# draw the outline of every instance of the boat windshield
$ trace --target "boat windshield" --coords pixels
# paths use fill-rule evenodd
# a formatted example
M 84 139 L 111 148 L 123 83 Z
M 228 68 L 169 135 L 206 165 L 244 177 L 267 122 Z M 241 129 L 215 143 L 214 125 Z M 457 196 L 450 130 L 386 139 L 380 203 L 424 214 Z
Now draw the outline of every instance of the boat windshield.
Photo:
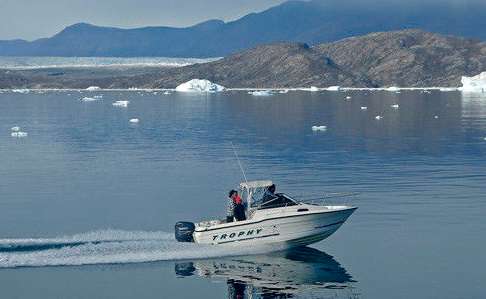
M 297 202 L 287 195 L 282 193 L 276 193 L 273 197 L 260 203 L 257 208 L 258 209 L 266 209 L 284 207 L 297 205 Z

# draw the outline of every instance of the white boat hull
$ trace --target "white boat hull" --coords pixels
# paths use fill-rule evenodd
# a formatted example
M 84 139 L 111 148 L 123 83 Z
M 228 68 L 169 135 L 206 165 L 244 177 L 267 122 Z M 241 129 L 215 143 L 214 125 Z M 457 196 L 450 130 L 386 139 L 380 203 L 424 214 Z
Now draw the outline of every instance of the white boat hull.
M 355 207 L 341 206 L 318 206 L 303 204 L 276 209 L 259 210 L 248 220 L 236 222 L 211 225 L 198 224 L 193 234 L 194 241 L 201 244 L 228 245 L 239 245 L 243 244 L 248 245 L 256 244 L 261 245 L 267 245 L 281 244 L 287 247 L 303 246 L 318 242 L 332 235 L 346 220 L 356 209 Z

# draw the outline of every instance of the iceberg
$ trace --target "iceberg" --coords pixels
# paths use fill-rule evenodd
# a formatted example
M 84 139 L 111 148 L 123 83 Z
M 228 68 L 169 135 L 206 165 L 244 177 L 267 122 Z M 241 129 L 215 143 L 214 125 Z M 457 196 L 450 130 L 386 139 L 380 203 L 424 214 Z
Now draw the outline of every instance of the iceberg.
M 366 106 L 361 106 L 360 109 L 362 110 L 366 110 L 369 108 Z
M 225 87 L 222 86 L 214 83 L 208 80 L 202 79 L 194 79 L 187 82 L 181 84 L 176 87 L 176 91 L 181 92 L 220 92 L 225 90 Z
M 128 121 L 131 123 L 139 123 L 139 119 L 137 118 L 133 118 Z
M 486 92 L 486 72 L 483 72 L 475 76 L 470 77 L 462 76 L 461 80 L 462 86 L 459 90 L 466 92 L 478 92 L 482 93 Z
M 18 132 L 13 132 L 11 133 L 11 137 L 18 137 L 16 138 L 27 137 L 28 135 L 28 133 L 27 132 L 17 131 Z
M 96 91 L 101 89 L 100 87 L 96 86 L 89 86 L 89 87 L 85 89 L 88 91 Z
M 391 108 L 395 109 L 399 109 L 399 105 L 398 104 L 394 104 L 390 106 Z
M 11 131 L 14 132 L 19 132 L 20 131 L 20 127 L 19 126 L 15 126 L 11 128 Z
M 383 117 L 379 115 L 378 115 L 376 116 L 375 117 L 376 120 L 381 120 Z
M 250 94 L 254 96 L 269 96 L 273 95 L 273 92 L 270 90 L 258 90 L 256 91 L 249 91 L 248 94 Z
M 119 100 L 111 104 L 114 106 L 117 107 L 127 107 L 129 103 L 129 101 L 125 100 Z
M 101 98 L 93 97 L 83 97 L 81 100 L 81 101 L 86 102 L 90 102 L 99 100 Z
M 399 92 L 400 90 L 400 88 L 395 86 L 391 86 L 387 88 L 385 88 L 386 91 L 395 92 Z
M 327 130 L 327 126 L 323 125 L 318 125 L 320 126 L 312 126 L 312 131 L 325 131 Z
M 20 93 L 25 94 L 30 92 L 30 90 L 28 89 L 13 89 L 12 92 L 16 93 Z
M 338 91 L 342 88 L 339 86 L 330 86 L 325 90 L 330 91 Z
M 309 91 L 314 92 L 319 91 L 319 88 L 315 86 L 311 86 L 309 90 Z

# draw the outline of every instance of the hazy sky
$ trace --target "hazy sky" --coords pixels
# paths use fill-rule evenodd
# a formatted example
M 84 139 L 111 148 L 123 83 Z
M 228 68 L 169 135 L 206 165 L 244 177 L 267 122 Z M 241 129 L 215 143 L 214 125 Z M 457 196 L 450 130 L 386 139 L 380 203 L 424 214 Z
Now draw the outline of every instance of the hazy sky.
M 282 0 L 0 0 L 0 39 L 9 39 L 20 38 L 30 40 L 42 37 L 48 37 L 58 32 L 68 25 L 80 22 L 86 22 L 98 25 L 122 27 L 126 28 L 153 25 L 188 26 L 209 19 L 215 19 L 232 20 L 251 12 L 259 11 L 286 1 Z

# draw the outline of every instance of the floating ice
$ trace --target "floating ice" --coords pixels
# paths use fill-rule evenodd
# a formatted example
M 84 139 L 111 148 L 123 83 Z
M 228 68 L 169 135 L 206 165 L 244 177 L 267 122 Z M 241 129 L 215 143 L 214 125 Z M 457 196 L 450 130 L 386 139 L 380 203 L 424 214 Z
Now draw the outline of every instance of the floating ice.
M 166 95 L 170 95 L 172 93 L 170 91 L 166 91 L 162 94 Z
M 323 125 L 319 125 L 321 126 L 312 126 L 312 131 L 325 131 L 327 130 L 327 126 Z
M 20 131 L 20 127 L 19 126 L 15 126 L 11 128 L 12 133 L 13 132 L 17 132 Z
M 254 96 L 269 96 L 273 95 L 273 92 L 270 90 L 258 90 L 256 91 L 249 91 L 248 94 L 250 94 Z
M 86 102 L 90 102 L 99 100 L 99 98 L 93 97 L 83 97 L 81 100 L 81 101 Z
M 116 102 L 112 103 L 113 106 L 120 107 L 127 107 L 129 103 L 129 101 L 125 100 L 117 100 L 119 101 L 114 101 Z
M 279 92 L 280 94 L 284 94 L 288 93 L 289 90 L 287 89 L 283 90 L 280 90 Z
M 440 117 L 436 115 L 435 114 L 434 119 L 438 119 Z
M 486 72 L 484 72 L 472 77 L 468 77 L 464 76 L 461 78 L 461 82 L 463 86 L 459 89 L 462 91 L 467 92 L 486 92 Z
M 400 91 L 400 88 L 395 86 L 391 86 L 387 88 L 384 89 L 387 91 L 396 92 Z
M 366 110 L 369 108 L 365 106 L 361 106 L 360 109 L 362 110 Z
M 309 91 L 314 92 L 319 91 L 319 88 L 315 86 L 311 86 L 309 89 Z
M 28 89 L 13 89 L 12 92 L 16 93 L 20 93 L 25 94 L 30 92 L 30 90 Z
M 391 108 L 395 109 L 399 109 L 399 105 L 398 104 L 394 104 L 390 106 Z
M 338 91 L 342 88 L 339 86 L 330 86 L 325 90 L 330 91 Z
M 184 83 L 183 83 L 176 87 L 176 91 L 181 92 L 220 92 L 225 90 L 225 87 L 222 86 L 211 82 L 211 81 L 203 79 L 193 79 L 189 81 Z
M 454 87 L 443 87 L 438 89 L 442 92 L 446 92 L 455 91 L 459 89 L 455 87 Z
M 96 91 L 101 89 L 100 87 L 96 86 L 89 86 L 89 87 L 85 89 L 88 91 Z
M 28 133 L 27 132 L 17 131 L 18 132 L 13 132 L 11 133 L 11 137 L 16 137 L 20 138 L 23 137 L 27 137 L 28 135 Z
M 383 117 L 379 115 L 378 115 L 376 116 L 375 117 L 376 120 L 381 120 Z
M 133 118 L 128 121 L 131 123 L 139 123 L 139 119 L 137 118 Z
M 349 100 L 353 97 L 349 96 L 346 96 L 345 99 L 347 100 Z

